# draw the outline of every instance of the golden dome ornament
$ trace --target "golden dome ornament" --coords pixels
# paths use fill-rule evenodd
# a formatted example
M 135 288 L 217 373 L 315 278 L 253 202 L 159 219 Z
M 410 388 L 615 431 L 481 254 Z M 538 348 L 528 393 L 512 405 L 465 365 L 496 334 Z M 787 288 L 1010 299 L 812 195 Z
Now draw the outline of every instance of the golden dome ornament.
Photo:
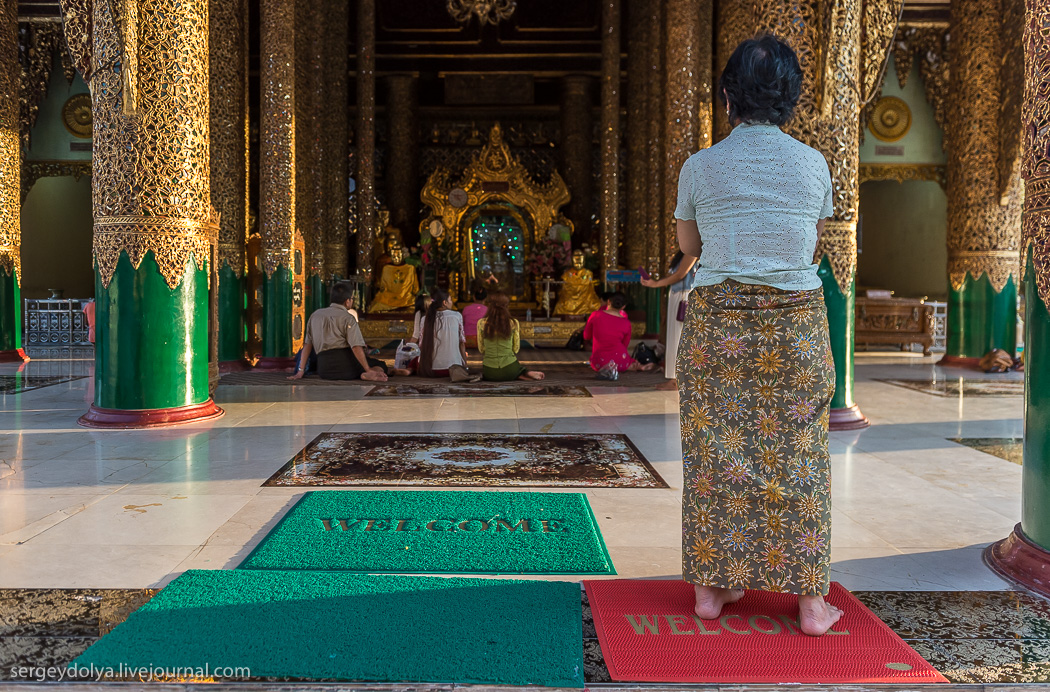
M 880 99 L 876 105 L 869 123 L 869 128 L 877 139 L 888 142 L 895 142 L 901 139 L 909 132 L 912 122 L 911 110 L 905 101 L 896 97 L 888 96 Z
M 89 93 L 81 93 L 71 96 L 62 107 L 61 116 L 63 124 L 70 133 L 77 138 L 88 139 L 92 138 L 92 101 Z

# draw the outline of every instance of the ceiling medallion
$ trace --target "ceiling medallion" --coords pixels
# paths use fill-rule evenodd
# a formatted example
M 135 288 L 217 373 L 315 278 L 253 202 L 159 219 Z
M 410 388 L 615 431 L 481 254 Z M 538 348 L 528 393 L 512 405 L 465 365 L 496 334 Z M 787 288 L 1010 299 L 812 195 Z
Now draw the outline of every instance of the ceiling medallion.
M 468 23 L 472 17 L 477 17 L 481 25 L 490 24 L 497 25 L 499 21 L 509 19 L 516 9 L 516 0 L 446 0 L 448 12 L 455 21 L 462 23 Z
M 869 122 L 869 127 L 876 138 L 888 142 L 894 142 L 903 138 L 909 132 L 912 122 L 911 112 L 906 102 L 899 98 L 890 96 L 880 99 L 877 103 L 872 117 Z
M 70 97 L 62 107 L 61 116 L 63 125 L 74 137 L 87 139 L 92 137 L 92 107 L 91 96 L 85 92 Z

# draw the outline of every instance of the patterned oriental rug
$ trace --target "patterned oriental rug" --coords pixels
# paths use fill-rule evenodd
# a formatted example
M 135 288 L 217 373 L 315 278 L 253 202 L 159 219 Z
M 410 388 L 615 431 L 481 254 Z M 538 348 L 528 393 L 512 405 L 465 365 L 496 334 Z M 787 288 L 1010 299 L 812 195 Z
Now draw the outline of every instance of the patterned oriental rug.
M 623 434 L 509 434 L 323 433 L 265 482 L 263 486 L 412 486 L 605 487 L 664 488 L 669 487 L 648 461 Z
M 967 397 L 985 397 L 1024 396 L 1024 381 L 1020 378 L 994 380 L 988 379 L 972 379 L 954 378 L 942 380 L 896 379 L 880 379 L 879 381 L 932 395 L 949 398 L 962 396 Z

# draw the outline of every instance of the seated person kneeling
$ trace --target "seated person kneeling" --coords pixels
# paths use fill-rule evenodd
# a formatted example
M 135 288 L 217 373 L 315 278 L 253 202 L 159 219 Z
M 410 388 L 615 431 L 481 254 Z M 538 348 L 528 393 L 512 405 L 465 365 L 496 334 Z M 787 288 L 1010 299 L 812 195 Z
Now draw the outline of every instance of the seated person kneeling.
M 348 283 L 337 283 L 331 290 L 331 306 L 313 311 L 308 321 L 299 369 L 290 379 L 301 379 L 311 351 L 317 350 L 317 370 L 320 378 L 335 380 L 360 380 L 384 382 L 388 379 L 388 368 L 384 362 L 367 356 L 365 352 L 366 344 L 357 321 L 351 312 L 353 301 L 353 288 Z M 408 371 L 393 369 L 391 373 L 397 375 L 407 375 Z
M 596 311 L 591 316 L 585 326 L 583 335 L 584 339 L 593 342 L 590 363 L 593 370 L 598 372 L 611 361 L 619 372 L 632 371 L 652 371 L 655 367 L 654 363 L 641 364 L 630 356 L 628 349 L 631 338 L 631 324 L 623 311 L 627 301 L 623 293 L 615 292 L 610 296 L 609 305 L 605 310 Z
M 490 381 L 529 380 L 544 380 L 544 373 L 537 371 L 530 371 L 520 364 L 516 355 L 520 348 L 520 331 L 518 321 L 512 318 L 509 311 L 509 299 L 505 293 L 497 292 L 488 295 L 486 316 L 480 319 L 477 325 L 477 345 L 483 356 L 483 379 Z

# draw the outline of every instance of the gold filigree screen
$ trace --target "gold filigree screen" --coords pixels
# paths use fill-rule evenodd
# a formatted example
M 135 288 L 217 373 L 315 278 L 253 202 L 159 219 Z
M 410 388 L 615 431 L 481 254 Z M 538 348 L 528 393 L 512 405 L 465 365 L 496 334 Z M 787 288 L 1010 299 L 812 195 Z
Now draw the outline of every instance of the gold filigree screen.
M 1023 232 L 1025 255 L 1031 250 L 1033 258 L 1034 277 L 1039 295 L 1045 305 L 1050 309 L 1050 6 L 1042 0 L 1027 0 L 1027 13 L 1024 32 L 1025 70 L 1023 105 L 1023 162 L 1022 173 L 1027 183 L 1023 222 Z
M 19 102 L 15 95 L 19 93 L 18 28 L 16 0 L 0 0 L 0 92 L 3 96 L 0 100 L 0 266 L 9 274 L 16 274 L 21 281 L 20 244 L 20 194 L 21 154 Z

